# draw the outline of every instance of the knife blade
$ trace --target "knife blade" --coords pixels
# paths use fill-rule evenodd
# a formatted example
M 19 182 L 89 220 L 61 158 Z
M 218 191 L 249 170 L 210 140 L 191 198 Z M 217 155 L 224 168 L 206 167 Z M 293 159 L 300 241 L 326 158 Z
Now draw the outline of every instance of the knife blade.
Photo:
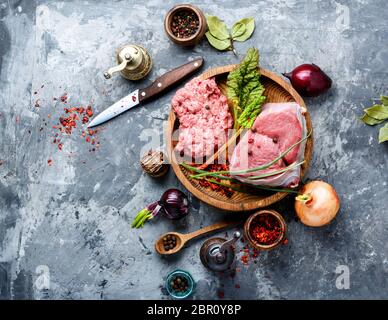
M 143 89 L 138 89 L 133 92 L 112 105 L 99 114 L 88 124 L 88 128 L 94 127 L 110 120 L 144 102 L 155 97 L 167 89 L 173 86 L 203 66 L 203 58 L 201 57 L 174 69 L 164 74 L 158 78 L 149 86 Z

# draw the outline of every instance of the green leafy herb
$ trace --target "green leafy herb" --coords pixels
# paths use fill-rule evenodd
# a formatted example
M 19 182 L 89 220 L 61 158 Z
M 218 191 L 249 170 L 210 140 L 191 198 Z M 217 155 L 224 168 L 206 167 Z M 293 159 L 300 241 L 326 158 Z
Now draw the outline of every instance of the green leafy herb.
M 215 38 L 209 31 L 205 33 L 205 34 L 209 42 L 212 46 L 218 50 L 223 51 L 229 49 L 231 45 L 231 43 L 230 39 L 220 40 L 217 38 Z
M 229 34 L 228 29 L 225 23 L 217 17 L 208 15 L 207 20 L 208 28 L 211 34 L 216 38 L 220 40 L 225 40 L 230 38 Z
M 383 96 L 382 94 L 381 99 L 381 101 L 384 106 L 388 106 L 388 96 Z
M 212 46 L 218 50 L 222 51 L 227 50 L 232 50 L 236 54 L 234 48 L 233 41 L 246 41 L 252 34 L 254 30 L 255 26 L 254 22 L 254 18 L 245 18 L 238 21 L 234 24 L 230 32 L 229 31 L 227 26 L 222 20 L 215 16 L 207 15 L 207 22 L 209 31 L 206 34 L 207 39 Z
M 388 96 L 381 96 L 381 100 L 382 104 L 376 104 L 371 107 L 364 109 L 364 115 L 360 118 L 365 124 L 370 125 L 376 125 L 381 123 L 388 119 Z M 386 123 L 384 127 L 380 128 L 379 135 L 379 144 L 388 140 L 388 123 Z
M 383 122 L 385 120 L 379 120 L 371 117 L 365 113 L 360 119 L 366 124 L 371 125 L 371 126 L 379 124 Z
M 388 106 L 380 105 L 375 105 L 371 107 L 364 110 L 367 115 L 372 118 L 379 120 L 384 120 L 388 118 Z
M 240 34 L 233 35 L 233 33 L 232 32 L 233 40 L 242 42 L 245 41 L 250 38 L 254 31 L 255 27 L 254 18 L 250 17 L 252 18 L 244 18 L 234 24 L 237 25 L 244 25 L 245 29 L 244 33 Z
M 386 123 L 384 127 L 380 128 L 379 133 L 379 143 L 381 143 L 387 141 L 388 141 L 388 123 Z
M 232 30 L 232 38 L 234 39 L 242 35 L 246 32 L 246 28 L 245 25 L 239 22 L 237 22 L 233 25 Z
M 259 62 L 259 54 L 258 50 L 254 48 L 249 48 L 244 58 L 238 67 L 229 73 L 227 81 L 227 94 L 228 98 L 233 104 L 235 124 L 236 130 L 240 127 L 245 128 L 250 128 L 253 124 L 257 116 L 261 110 L 261 106 L 265 101 L 266 97 L 263 95 L 265 88 L 260 82 L 260 74 L 258 70 Z

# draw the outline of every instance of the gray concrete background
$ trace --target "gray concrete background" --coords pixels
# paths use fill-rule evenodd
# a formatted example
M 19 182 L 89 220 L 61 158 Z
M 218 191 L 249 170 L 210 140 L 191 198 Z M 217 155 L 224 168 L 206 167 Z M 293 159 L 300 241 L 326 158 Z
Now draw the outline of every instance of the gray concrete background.
M 160 219 L 140 230 L 130 230 L 130 221 L 144 205 L 157 199 L 166 188 L 175 187 L 183 189 L 171 171 L 166 179 L 154 180 L 142 173 L 139 164 L 140 151 L 147 137 L 144 130 L 151 129 L 161 135 L 163 122 L 167 116 L 172 92 L 149 104 L 113 120 L 100 134 L 101 148 L 93 153 L 78 134 L 63 138 L 65 148 L 61 153 L 51 141 L 55 131 L 51 127 L 62 113 L 62 104 L 51 99 L 68 92 L 70 105 L 86 104 L 93 99 L 93 107 L 100 111 L 138 86 L 146 85 L 157 76 L 172 68 L 198 56 L 204 56 L 207 68 L 238 62 L 233 54 L 217 52 L 204 41 L 192 50 L 181 49 L 168 40 L 162 28 L 163 17 L 174 1 L 32 1 L 0 0 L 0 299 L 167 299 L 161 288 L 165 274 L 177 268 L 188 270 L 199 283 L 193 299 L 217 299 L 219 290 L 223 291 L 226 299 L 311 299 L 388 298 L 388 233 L 387 160 L 388 144 L 377 144 L 378 128 L 365 126 L 358 120 L 364 105 L 371 105 L 380 94 L 387 94 L 388 52 L 388 7 L 385 0 L 331 1 L 276 0 L 272 1 L 195 1 L 206 13 L 219 15 L 230 25 L 242 17 L 255 16 L 256 30 L 251 40 L 235 45 L 241 55 L 250 45 L 260 48 L 262 67 L 279 73 L 292 70 L 297 64 L 315 62 L 332 77 L 334 85 L 329 93 L 317 99 L 306 99 L 314 125 L 315 149 L 307 179 L 322 179 L 334 185 L 342 200 L 340 215 L 330 226 L 311 230 L 295 220 L 291 198 L 274 207 L 283 213 L 288 223 L 289 244 L 269 253 L 260 253 L 257 264 L 244 265 L 234 278 L 215 276 L 204 269 L 197 254 L 203 240 L 195 242 L 179 255 L 170 259 L 161 258 L 152 250 L 157 235 L 170 230 L 188 232 L 229 216 L 191 197 L 191 214 L 183 221 L 175 223 Z M 154 58 L 154 67 L 149 77 L 138 85 L 117 76 L 107 82 L 101 72 L 113 64 L 115 47 L 130 42 L 144 45 Z M 335 284 L 339 264 L 350 268 L 350 290 L 338 290 Z M 48 271 L 51 279 L 48 288 L 40 282 Z M 40 109 L 33 106 L 40 99 Z M 48 167 L 47 159 L 54 163 Z

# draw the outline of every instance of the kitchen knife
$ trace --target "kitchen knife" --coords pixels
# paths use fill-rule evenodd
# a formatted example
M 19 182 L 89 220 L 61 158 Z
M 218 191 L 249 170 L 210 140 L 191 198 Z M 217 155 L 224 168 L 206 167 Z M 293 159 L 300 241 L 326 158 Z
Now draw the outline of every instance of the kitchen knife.
M 168 72 L 158 78 L 149 86 L 143 89 L 137 89 L 127 96 L 115 103 L 99 114 L 88 124 L 88 128 L 96 126 L 106 122 L 113 118 L 151 98 L 155 97 L 168 88 L 173 86 L 198 69 L 203 65 L 203 58 L 199 58 Z

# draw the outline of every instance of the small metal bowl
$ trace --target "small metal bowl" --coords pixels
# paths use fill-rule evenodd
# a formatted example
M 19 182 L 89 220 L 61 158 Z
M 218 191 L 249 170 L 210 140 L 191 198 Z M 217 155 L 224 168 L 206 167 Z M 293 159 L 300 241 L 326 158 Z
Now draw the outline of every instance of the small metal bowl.
M 190 296 L 193 292 L 195 288 L 195 282 L 191 275 L 187 271 L 181 270 L 178 269 L 170 273 L 167 277 L 165 286 L 167 291 L 172 298 L 177 299 L 184 299 Z M 179 277 L 187 279 L 188 283 L 188 288 L 185 292 L 180 292 L 176 291 L 172 288 L 171 283 L 176 277 Z
M 164 22 L 164 27 L 168 37 L 175 43 L 182 46 L 193 46 L 197 44 L 204 36 L 206 32 L 207 28 L 207 24 L 205 16 L 201 10 L 198 7 L 188 4 L 175 5 L 166 15 Z M 179 38 L 174 35 L 171 29 L 172 21 L 174 15 L 181 11 L 187 11 L 192 12 L 198 17 L 199 23 L 198 29 L 195 34 L 190 37 L 186 38 Z
M 244 228 L 244 235 L 245 239 L 249 242 L 249 244 L 258 250 L 271 250 L 279 246 L 284 241 L 286 234 L 286 225 L 285 221 L 281 215 L 277 212 L 272 210 L 262 210 L 252 215 L 251 215 L 245 223 Z M 275 217 L 279 221 L 281 228 L 281 233 L 278 239 L 273 243 L 268 245 L 260 243 L 253 239 L 251 235 L 251 231 L 252 225 L 255 219 L 261 215 L 271 215 Z

